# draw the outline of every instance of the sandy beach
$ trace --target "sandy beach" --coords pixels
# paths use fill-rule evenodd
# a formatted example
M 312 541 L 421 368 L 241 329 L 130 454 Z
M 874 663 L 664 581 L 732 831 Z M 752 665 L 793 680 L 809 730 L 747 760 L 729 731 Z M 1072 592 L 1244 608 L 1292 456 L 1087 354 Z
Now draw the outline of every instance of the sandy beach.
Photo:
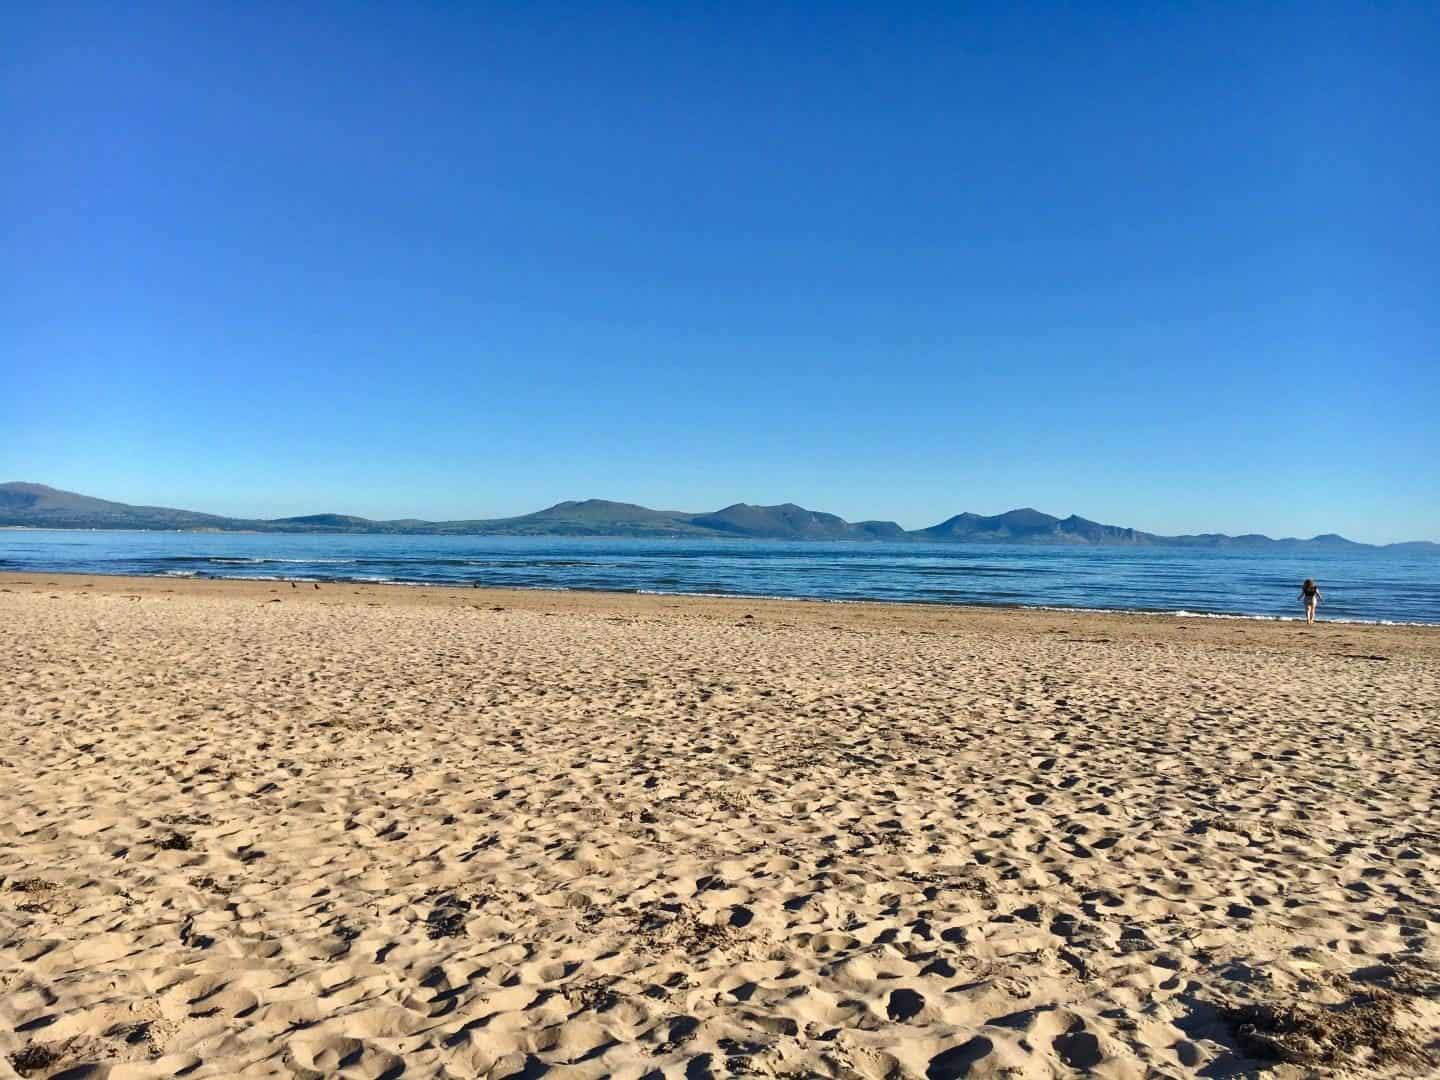
M 857 1077 L 1425 1076 L 1440 1068 L 1440 629 L 896 606 L 342 585 L 8 575 L 0 589 L 0 1076 L 706 1077 L 740 1074 Z

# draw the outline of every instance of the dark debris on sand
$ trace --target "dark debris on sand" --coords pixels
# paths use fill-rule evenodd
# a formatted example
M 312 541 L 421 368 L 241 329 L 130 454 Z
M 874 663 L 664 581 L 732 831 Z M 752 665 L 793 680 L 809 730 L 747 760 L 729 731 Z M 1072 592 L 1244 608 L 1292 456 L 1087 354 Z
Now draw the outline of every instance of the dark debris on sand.
M 1349 1065 L 1435 1067 L 1438 1063 L 1408 1031 L 1396 1026 L 1396 1013 L 1403 1003 L 1396 995 L 1383 991 L 1359 996 L 1337 1006 L 1262 1003 L 1226 1008 L 1222 1012 L 1246 1054 L 1261 1059 L 1309 1067 Z
M 34 1043 L 8 1055 L 8 1061 L 16 1073 L 23 1077 L 27 1077 L 49 1069 L 60 1061 L 63 1056 L 44 1044 Z
M 449 894 L 445 894 L 436 898 L 434 905 L 426 919 L 427 936 L 433 940 L 458 936 L 463 932 L 467 914 L 472 909 L 472 902 Z

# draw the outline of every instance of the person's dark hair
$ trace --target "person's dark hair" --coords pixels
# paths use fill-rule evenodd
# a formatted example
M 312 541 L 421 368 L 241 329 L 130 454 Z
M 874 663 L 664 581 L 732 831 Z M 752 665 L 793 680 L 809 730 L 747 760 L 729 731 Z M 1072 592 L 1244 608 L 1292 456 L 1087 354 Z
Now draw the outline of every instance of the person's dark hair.
M 1303 584 L 1303 588 L 1309 589 L 1313 588 L 1315 584 L 1313 580 L 1314 579 L 1306 578 Z

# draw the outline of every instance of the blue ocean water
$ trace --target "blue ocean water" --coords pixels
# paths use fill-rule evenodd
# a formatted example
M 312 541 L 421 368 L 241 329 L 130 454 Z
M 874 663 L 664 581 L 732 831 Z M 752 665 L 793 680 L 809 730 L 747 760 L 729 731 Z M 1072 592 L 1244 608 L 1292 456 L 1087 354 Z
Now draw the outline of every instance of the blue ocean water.
M 0 571 L 275 578 L 520 587 L 1075 608 L 1280 617 L 1299 616 L 1298 583 L 1315 577 L 1325 595 L 1320 615 L 1327 619 L 1440 623 L 1440 558 L 1365 552 L 1294 556 L 1191 549 L 919 544 L 379 535 L 316 535 L 0 530 Z

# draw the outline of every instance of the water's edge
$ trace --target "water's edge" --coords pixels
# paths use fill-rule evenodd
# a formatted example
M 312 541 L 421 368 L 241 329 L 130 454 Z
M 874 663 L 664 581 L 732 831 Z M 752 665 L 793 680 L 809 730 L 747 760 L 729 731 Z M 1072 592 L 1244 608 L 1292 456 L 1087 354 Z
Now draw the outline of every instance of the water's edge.
M 62 577 L 100 577 L 227 582 L 284 582 L 362 585 L 382 588 L 514 591 L 569 593 L 617 597 L 644 596 L 808 604 L 899 606 L 996 611 L 1043 612 L 1079 615 L 1090 614 L 1122 617 L 1200 619 L 1248 622 L 1304 622 L 1304 617 L 1153 608 L 1113 608 L 971 601 L 963 603 L 939 600 L 917 599 L 900 600 L 865 597 L 836 597 L 642 589 L 625 590 L 547 585 L 501 585 L 474 583 L 394 580 L 376 580 L 368 578 L 322 577 L 242 576 L 186 572 L 141 574 L 123 571 L 80 571 L 37 568 L 31 571 L 0 569 L 0 582 L 24 572 L 44 573 Z M 1343 625 L 1420 628 L 1440 632 L 1440 623 L 1322 616 L 1316 622 Z

